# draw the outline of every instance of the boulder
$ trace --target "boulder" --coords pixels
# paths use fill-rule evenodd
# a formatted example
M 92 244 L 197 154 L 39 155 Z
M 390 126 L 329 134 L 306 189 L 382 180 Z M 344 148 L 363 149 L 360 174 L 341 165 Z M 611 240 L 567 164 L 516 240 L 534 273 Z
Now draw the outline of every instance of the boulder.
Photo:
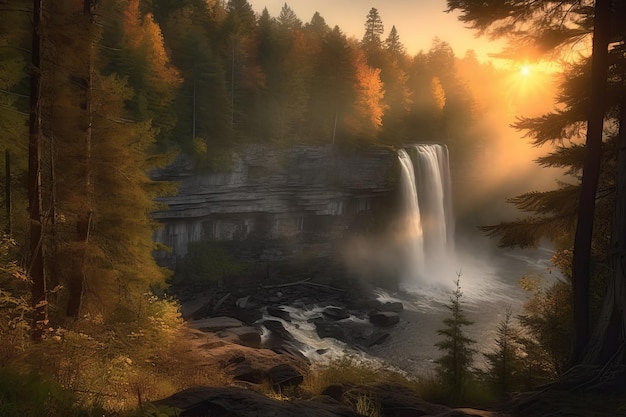
M 273 317 L 281 318 L 282 319 L 288 322 L 291 322 L 291 318 L 289 312 L 285 310 L 281 307 L 280 307 L 271 306 L 267 307 L 267 314 Z
M 223 416 L 256 417 L 358 417 L 350 407 L 336 403 L 312 401 L 280 401 L 271 399 L 253 391 L 234 387 L 193 387 L 177 393 L 169 397 L 155 402 L 157 406 L 171 407 L 180 410 L 179 417 Z
M 314 323 L 316 328 L 316 332 L 319 338 L 323 339 L 329 337 L 345 342 L 349 342 L 348 337 L 345 331 L 343 326 L 335 322 L 330 322 L 322 320 L 315 320 Z
M 261 336 L 259 330 L 253 327 L 249 326 L 244 326 L 242 327 L 237 327 L 224 330 L 217 333 L 218 336 L 224 339 L 237 344 L 258 349 L 261 347 Z
M 231 372 L 233 379 L 239 381 L 249 382 L 255 384 L 261 384 L 266 378 L 266 374 L 264 370 L 255 367 L 251 365 L 249 361 L 246 360 L 242 362 L 235 365 Z
M 399 321 L 399 316 L 397 313 L 384 311 L 376 311 L 369 314 L 369 321 L 373 324 L 378 326 L 385 327 L 391 326 L 397 324 Z
M 403 417 L 424 416 L 437 416 L 451 411 L 451 409 L 445 406 L 430 403 L 420 398 L 418 394 L 410 389 L 401 385 L 384 383 L 361 386 L 347 385 L 333 385 L 321 393 L 324 395 L 329 395 L 338 400 L 344 403 L 350 403 L 365 395 L 380 403 L 380 415 L 385 416 Z
M 230 315 L 247 324 L 252 325 L 262 318 L 263 316 L 262 312 L 257 308 L 249 307 L 244 309 L 238 309 L 231 312 L 230 311 Z M 250 302 L 247 303 L 250 305 Z
M 401 313 L 404 309 L 404 305 L 400 302 L 385 302 L 380 305 L 377 309 L 377 310 L 381 311 L 390 312 Z
M 192 328 L 207 332 L 217 332 L 221 330 L 243 326 L 243 322 L 237 319 L 230 317 L 221 316 L 219 317 L 215 317 L 195 320 L 188 322 L 188 326 Z
M 299 361 L 307 365 L 311 364 L 310 360 L 302 353 L 296 345 L 300 345 L 295 343 L 291 344 L 292 343 L 288 343 L 278 346 L 272 347 L 271 350 L 276 353 L 282 355 L 289 357 L 297 361 Z
M 279 392 L 288 387 L 292 387 L 300 385 L 303 381 L 303 376 L 291 366 L 287 364 L 281 364 L 271 368 L 266 371 L 267 376 L 274 390 Z
M 292 342 L 296 340 L 294 338 L 289 331 L 285 329 L 283 323 L 277 320 L 264 320 L 263 324 L 272 334 L 274 336 L 278 338 L 279 340 L 287 342 Z
M 335 320 L 341 320 L 349 318 L 350 316 L 346 309 L 341 307 L 329 306 L 331 307 L 326 307 L 322 312 L 325 317 Z

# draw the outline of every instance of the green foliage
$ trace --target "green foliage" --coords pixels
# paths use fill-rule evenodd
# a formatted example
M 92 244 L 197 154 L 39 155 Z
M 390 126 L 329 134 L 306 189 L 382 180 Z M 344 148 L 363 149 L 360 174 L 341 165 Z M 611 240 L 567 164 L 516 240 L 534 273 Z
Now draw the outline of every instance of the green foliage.
M 25 375 L 20 374 L 8 368 L 2 368 L 0 372 L 0 414 L 4 417 L 83 417 L 102 416 L 106 414 L 100 407 L 83 407 L 77 406 L 78 400 L 73 392 L 62 388 L 58 383 L 46 378 L 35 372 Z
M 496 345 L 495 350 L 489 353 L 484 353 L 483 355 L 487 361 L 488 368 L 486 374 L 486 378 L 491 387 L 497 395 L 502 396 L 518 387 L 519 374 L 522 366 L 520 355 L 520 347 L 519 343 L 520 337 L 519 330 L 514 327 L 511 321 L 512 313 L 510 305 L 505 312 L 505 316 L 500 322 L 496 331 Z
M 201 288 L 205 288 L 216 284 L 230 275 L 234 275 L 240 273 L 244 270 L 243 266 L 232 261 L 230 256 L 223 246 L 216 242 L 190 242 L 189 245 L 187 255 L 179 261 L 176 272 L 171 280 L 171 284 Z
M 0 366 L 9 363 L 16 357 L 23 353 L 28 346 L 30 334 L 30 325 L 28 321 L 32 310 L 27 297 L 29 289 L 28 280 L 24 272 L 17 264 L 14 258 L 17 247 L 15 241 L 3 235 L 0 239 Z
M 450 303 L 446 305 L 451 315 L 443 320 L 444 328 L 437 330 L 437 334 L 444 339 L 435 344 L 444 354 L 434 362 L 438 363 L 437 373 L 448 392 L 448 399 L 455 401 L 464 398 L 466 385 L 471 375 L 471 368 L 476 350 L 472 347 L 476 342 L 465 334 L 464 328 L 474 323 L 467 319 L 463 310 L 461 302 L 462 295 L 459 275 L 455 283 L 456 287 L 450 299 Z
M 557 281 L 546 289 L 535 284 L 534 295 L 524 306 L 524 313 L 519 316 L 520 325 L 524 331 L 519 338 L 519 342 L 526 353 L 523 372 L 526 386 L 531 386 L 550 378 L 557 378 L 566 370 L 570 360 L 570 349 L 573 329 L 571 303 L 571 285 L 563 281 Z

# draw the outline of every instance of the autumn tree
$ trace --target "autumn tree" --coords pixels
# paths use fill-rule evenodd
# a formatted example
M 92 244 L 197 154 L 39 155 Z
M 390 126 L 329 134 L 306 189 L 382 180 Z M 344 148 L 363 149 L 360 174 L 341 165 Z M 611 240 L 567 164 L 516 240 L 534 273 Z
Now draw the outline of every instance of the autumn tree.
M 172 132 L 176 123 L 176 114 L 173 107 L 174 98 L 181 82 L 179 71 L 171 64 L 169 55 L 166 51 L 161 29 L 151 13 L 142 13 L 138 0 L 130 0 L 119 6 L 118 10 L 108 10 L 110 23 L 104 35 L 109 45 L 103 50 L 106 54 L 107 66 L 104 72 L 126 74 L 135 94 L 127 105 L 132 112 L 134 119 L 139 121 L 150 120 L 156 129 L 159 140 L 164 144 L 170 141 Z

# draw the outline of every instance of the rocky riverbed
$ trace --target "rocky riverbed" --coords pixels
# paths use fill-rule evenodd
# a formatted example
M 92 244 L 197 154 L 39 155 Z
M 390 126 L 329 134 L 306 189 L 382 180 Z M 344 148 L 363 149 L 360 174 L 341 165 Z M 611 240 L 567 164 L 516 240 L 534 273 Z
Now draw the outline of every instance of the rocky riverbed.
M 156 402 L 159 406 L 176 408 L 180 416 L 321 416 L 358 416 L 356 403 L 365 399 L 377 407 L 379 416 L 496 416 L 496 414 L 479 410 L 453 409 L 424 401 L 414 392 L 406 387 L 384 383 L 362 384 L 330 384 L 320 396 L 304 399 L 281 401 L 263 395 L 261 387 L 278 392 L 297 392 L 299 386 L 314 365 L 332 353 L 321 349 L 313 349 L 292 333 L 299 326 L 308 325 L 318 339 L 334 339 L 347 349 L 364 352 L 372 345 L 386 342 L 390 336 L 387 330 L 402 320 L 403 308 L 402 303 L 384 303 L 368 292 L 359 288 L 345 289 L 304 280 L 286 284 L 266 285 L 254 284 L 214 290 L 201 294 L 195 293 L 181 294 L 183 314 L 189 328 L 184 342 L 202 361 L 198 367 L 211 363 L 228 376 L 231 382 L 225 387 L 193 387 Z

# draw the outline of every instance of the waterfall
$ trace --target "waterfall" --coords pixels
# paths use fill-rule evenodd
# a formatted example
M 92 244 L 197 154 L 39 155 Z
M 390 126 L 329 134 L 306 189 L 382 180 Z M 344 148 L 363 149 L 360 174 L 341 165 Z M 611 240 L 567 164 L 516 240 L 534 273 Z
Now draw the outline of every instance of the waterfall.
M 437 277 L 443 274 L 449 275 L 449 266 L 454 264 L 454 221 L 452 213 L 451 184 L 447 146 L 438 144 L 418 144 L 407 146 L 397 152 L 401 167 L 401 189 L 404 213 L 402 223 L 407 234 L 414 239 L 404 239 L 407 254 L 405 262 L 407 279 L 411 282 L 434 283 L 438 281 Z
M 417 272 L 424 262 L 424 249 L 423 234 L 420 211 L 418 201 L 413 162 L 408 154 L 404 149 L 399 149 L 398 156 L 401 167 L 400 183 L 402 203 L 401 236 L 401 245 L 404 249 L 404 256 L 406 259 L 406 263 L 410 264 L 407 269 L 409 273 Z

